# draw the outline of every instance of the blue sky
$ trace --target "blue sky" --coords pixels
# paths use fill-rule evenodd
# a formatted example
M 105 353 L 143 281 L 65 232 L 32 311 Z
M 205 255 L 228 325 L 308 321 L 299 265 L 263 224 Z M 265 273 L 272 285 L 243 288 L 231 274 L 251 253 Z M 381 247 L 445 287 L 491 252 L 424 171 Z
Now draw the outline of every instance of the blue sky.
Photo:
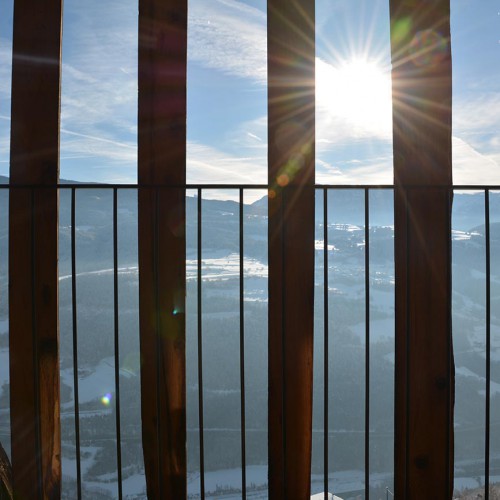
M 189 6 L 188 128 L 188 182 L 266 182 L 266 0 L 191 0 Z M 137 54 L 137 0 L 76 1 L 66 0 L 64 7 L 61 138 L 61 177 L 84 181 L 136 182 Z M 392 183 L 392 147 L 391 132 L 389 25 L 388 0 L 317 0 L 317 181 L 336 183 Z M 452 37 L 454 84 L 454 183 L 500 183 L 500 0 L 452 0 Z M 8 153 L 12 0 L 0 0 L 0 174 L 8 174 Z

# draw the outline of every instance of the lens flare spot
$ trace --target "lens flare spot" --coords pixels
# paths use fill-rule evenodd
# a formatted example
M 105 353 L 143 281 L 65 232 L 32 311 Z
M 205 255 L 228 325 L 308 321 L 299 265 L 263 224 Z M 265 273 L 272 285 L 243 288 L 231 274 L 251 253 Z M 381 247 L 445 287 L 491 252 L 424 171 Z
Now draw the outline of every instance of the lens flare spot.
M 412 57 L 412 61 L 417 67 L 434 66 L 442 62 L 445 58 L 447 54 L 447 40 L 437 32 L 431 29 L 427 29 L 417 33 L 410 44 L 410 52 Z
M 412 23 L 411 18 L 407 17 L 399 20 L 395 22 L 392 31 L 392 36 L 395 42 L 400 42 L 405 39 L 408 35 L 410 31 Z
M 276 180 L 277 180 L 277 182 L 280 187 L 284 187 L 288 185 L 290 181 L 289 177 L 287 174 L 283 173 L 278 176 Z
M 268 193 L 268 197 L 271 199 L 274 199 L 276 196 L 276 191 L 272 189 L 270 189 Z
M 105 395 L 101 397 L 101 403 L 105 406 L 109 406 L 111 403 L 112 398 L 112 394 L 110 393 L 106 393 Z

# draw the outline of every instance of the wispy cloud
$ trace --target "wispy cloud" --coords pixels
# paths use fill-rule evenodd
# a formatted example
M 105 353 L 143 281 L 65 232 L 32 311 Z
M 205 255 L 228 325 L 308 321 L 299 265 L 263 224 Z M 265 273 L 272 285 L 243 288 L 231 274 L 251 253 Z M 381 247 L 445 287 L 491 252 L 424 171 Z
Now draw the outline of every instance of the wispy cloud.
M 478 80 L 479 85 L 469 89 L 464 93 L 454 96 L 453 105 L 453 176 L 455 184 L 500 184 L 500 92 L 492 90 L 498 86 L 498 80 L 493 86 L 490 82 Z
M 188 142 L 187 147 L 187 153 L 188 161 L 187 165 L 188 179 L 188 183 L 255 183 L 260 179 L 266 180 L 267 176 L 267 163 L 265 158 L 245 157 L 241 157 L 229 154 L 207 145 L 193 142 Z
M 10 108 L 11 86 L 11 68 L 12 48 L 11 41 L 3 37 L 0 37 L 0 120 L 0 175 L 8 175 L 9 156 L 10 146 Z
M 75 0 L 67 0 L 65 4 L 65 28 L 63 34 L 63 56 L 61 110 L 61 173 L 63 177 L 88 177 L 88 173 L 78 172 L 85 165 L 99 165 L 104 169 L 112 167 L 119 172 L 121 167 L 128 170 L 129 181 L 135 180 L 136 173 L 129 168 L 136 165 L 137 78 L 137 6 L 131 1 L 110 0 L 105 2 L 92 2 L 92 8 Z M 83 158 L 93 158 L 93 162 L 74 162 Z
M 235 0 L 214 0 L 212 1 L 194 1 L 190 4 L 189 15 L 189 33 L 188 56 L 190 60 L 194 61 L 207 68 L 216 69 L 238 77 L 249 78 L 262 85 L 266 85 L 267 71 L 267 45 L 266 16 L 262 11 Z
M 125 143 L 111 139 L 70 131 L 66 129 L 61 129 L 61 160 L 73 160 L 77 158 L 98 158 L 101 164 L 103 160 L 118 163 L 135 164 L 137 159 L 137 149 L 135 145 L 131 143 Z
M 495 131 L 500 135 L 500 91 L 494 92 L 484 92 L 478 91 L 455 98 L 453 112 L 453 124 L 455 133 L 464 134 L 478 134 L 490 133 Z
M 359 160 L 358 162 L 348 165 L 340 163 L 336 165 L 317 159 L 316 163 L 317 167 L 316 176 L 316 182 L 322 184 L 345 185 L 354 184 L 352 185 L 373 184 L 391 184 L 393 180 L 392 158 L 375 158 L 371 159 Z
M 499 164 L 500 155 L 496 157 L 484 154 L 473 148 L 469 143 L 458 137 L 453 137 L 453 179 L 455 184 L 500 184 L 500 162 Z
M 336 155 L 329 155 L 329 161 L 323 161 L 320 156 L 316 162 L 317 167 L 316 180 L 320 183 L 345 184 L 389 184 L 393 182 L 393 168 L 392 157 L 372 157 L 367 156 L 347 161 L 337 161 L 330 159 Z M 458 185 L 479 184 L 485 184 L 496 185 L 500 184 L 500 154 L 485 154 L 480 152 L 463 139 L 454 136 L 452 142 L 453 182 Z
M 244 151 L 244 154 L 248 154 L 261 156 L 267 154 L 267 116 L 261 116 L 253 120 L 243 121 L 228 133 L 228 141 L 232 151 Z
M 93 8 L 76 0 L 66 0 L 63 50 L 61 158 L 63 177 L 83 178 L 106 176 L 131 181 L 136 179 L 137 65 L 137 9 L 132 0 L 93 2 Z M 390 154 L 392 148 L 390 80 L 387 71 L 376 82 L 372 79 L 360 83 L 361 98 L 353 91 L 349 73 L 318 58 L 316 62 L 317 88 L 316 103 L 317 181 L 341 183 L 392 182 L 392 162 Z M 192 0 L 189 13 L 189 57 L 191 62 L 210 71 L 222 72 L 251 82 L 261 89 L 267 84 L 266 13 L 238 0 Z M 477 87 L 454 99 L 453 179 L 457 183 L 500 183 L 500 93 L 490 86 L 486 92 Z M 267 117 L 261 116 L 255 119 L 242 119 L 227 131 L 217 147 L 208 144 L 208 139 L 188 142 L 188 175 L 191 182 L 265 182 L 267 175 Z M 10 102 L 11 43 L 4 38 L 0 38 L 0 163 L 7 166 Z M 102 170 L 96 173 L 89 164 Z M 77 172 L 82 168 L 89 169 L 84 173 Z
M 11 71 L 12 51 L 12 45 L 11 40 L 9 40 L 4 37 L 0 37 L 0 99 L 6 96 L 10 96 Z
M 79 133 L 71 131 L 61 128 L 61 133 L 78 137 L 91 140 L 97 142 L 101 142 L 109 144 L 122 148 L 130 149 L 134 151 L 137 150 L 135 146 L 130 144 L 112 140 L 97 136 L 93 136 Z

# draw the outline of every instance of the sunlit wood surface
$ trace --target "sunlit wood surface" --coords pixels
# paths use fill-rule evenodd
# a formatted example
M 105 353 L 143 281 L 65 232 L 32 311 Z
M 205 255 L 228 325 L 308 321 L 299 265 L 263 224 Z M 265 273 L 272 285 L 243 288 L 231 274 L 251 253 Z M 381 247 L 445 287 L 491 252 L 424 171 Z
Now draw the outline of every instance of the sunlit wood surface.
M 139 0 L 138 178 L 139 184 L 139 281 L 142 432 L 148 499 L 184 499 L 187 494 L 186 457 L 185 332 L 185 191 L 182 187 L 186 179 L 186 78 L 187 44 L 187 1 L 161 0 Z
M 449 0 L 420 3 L 406 0 L 390 0 L 393 79 L 393 116 L 395 200 L 396 318 L 396 451 L 395 459 L 396 499 L 451 498 L 453 483 L 453 405 L 454 383 L 451 332 L 451 253 L 450 249 L 452 168 L 451 163 L 451 68 Z
M 271 499 L 309 499 L 312 434 L 312 387 L 314 296 L 314 169 L 315 109 L 314 80 L 315 69 L 314 2 L 306 0 L 268 0 L 268 124 L 269 192 L 269 495 Z
M 9 277 L 10 387 L 13 483 L 15 498 L 59 498 L 61 486 L 61 445 L 60 441 L 58 287 L 57 249 L 58 233 L 58 193 L 55 187 L 59 173 L 59 129 L 62 4 L 60 0 L 51 0 L 42 3 L 28 0 L 15 1 L 13 41 L 11 143 L 9 229 Z M 53 186 L 29 189 L 21 186 Z

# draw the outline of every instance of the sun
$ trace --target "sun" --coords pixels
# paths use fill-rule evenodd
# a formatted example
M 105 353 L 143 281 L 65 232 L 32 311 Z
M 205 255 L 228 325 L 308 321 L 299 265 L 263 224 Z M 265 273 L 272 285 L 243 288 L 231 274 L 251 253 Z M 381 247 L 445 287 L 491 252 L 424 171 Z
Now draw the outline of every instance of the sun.
M 337 65 L 330 64 L 320 59 L 316 59 L 316 100 L 318 112 L 328 124 L 348 127 L 352 134 L 361 136 L 372 135 L 378 136 L 390 134 L 391 128 L 391 87 L 390 72 L 382 67 L 378 62 L 364 58 L 353 58 L 341 62 Z

